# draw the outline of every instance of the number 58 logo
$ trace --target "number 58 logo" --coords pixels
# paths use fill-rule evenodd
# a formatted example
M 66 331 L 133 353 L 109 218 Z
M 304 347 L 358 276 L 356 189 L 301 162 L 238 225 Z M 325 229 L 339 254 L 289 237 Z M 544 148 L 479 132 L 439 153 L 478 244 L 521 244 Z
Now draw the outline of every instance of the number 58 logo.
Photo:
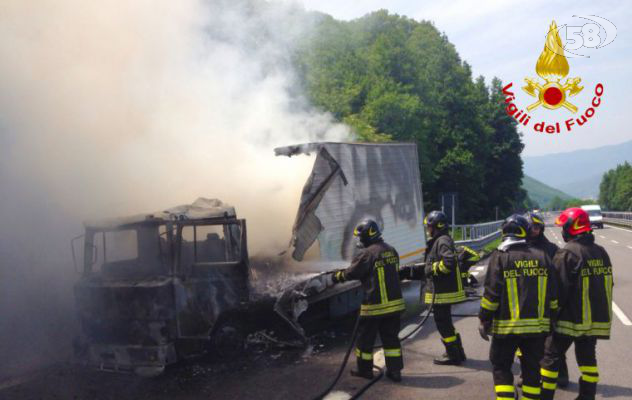
M 575 52 L 582 48 L 593 49 L 598 49 L 606 46 L 614 41 L 617 34 L 617 30 L 615 25 L 607 19 L 597 16 L 579 16 L 575 15 L 573 17 L 591 21 L 579 26 L 562 25 L 557 29 L 558 33 L 562 39 L 562 48 L 552 48 L 547 45 L 549 49 L 557 54 L 561 51 L 581 57 L 591 57 L 587 55 L 581 54 Z M 567 53 L 566 57 L 570 57 Z

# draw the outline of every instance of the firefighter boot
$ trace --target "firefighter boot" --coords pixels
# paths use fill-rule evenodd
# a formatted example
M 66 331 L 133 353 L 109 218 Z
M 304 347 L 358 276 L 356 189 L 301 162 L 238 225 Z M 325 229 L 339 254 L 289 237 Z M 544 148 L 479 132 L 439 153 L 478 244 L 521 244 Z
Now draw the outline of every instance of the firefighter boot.
M 360 377 L 366 379 L 372 380 L 374 378 L 373 373 L 373 354 L 369 352 L 366 353 L 361 351 L 360 349 L 356 348 L 356 358 L 357 368 L 350 371 L 350 374 L 355 377 Z
M 386 375 L 386 377 L 395 382 L 401 382 L 402 378 L 401 375 L 401 371 L 397 370 L 387 370 Z
M 443 354 L 442 357 L 433 360 L 433 363 L 437 365 L 460 365 L 462 362 L 462 357 L 460 348 L 459 343 L 457 343 L 457 335 L 449 338 L 443 339 L 442 340 L 446 349 L 446 353 Z
M 460 360 L 463 362 L 467 360 L 467 358 L 465 354 L 460 334 L 457 333 L 456 336 L 457 338 L 456 342 L 458 346 L 460 355 Z
M 595 400 L 596 392 L 596 382 L 587 382 L 580 378 L 579 383 L 579 396 L 575 400 Z
M 371 371 L 364 371 L 357 369 L 352 369 L 350 372 L 351 376 L 358 377 L 366 379 L 371 380 L 374 378 L 373 372 Z
M 569 378 L 567 362 L 565 357 L 563 357 L 560 361 L 559 375 L 558 377 L 557 386 L 561 388 L 566 388 L 569 384 Z
M 553 400 L 557 386 L 557 380 L 559 375 L 558 371 L 550 369 L 542 368 L 540 372 L 541 372 L 541 389 L 540 400 Z

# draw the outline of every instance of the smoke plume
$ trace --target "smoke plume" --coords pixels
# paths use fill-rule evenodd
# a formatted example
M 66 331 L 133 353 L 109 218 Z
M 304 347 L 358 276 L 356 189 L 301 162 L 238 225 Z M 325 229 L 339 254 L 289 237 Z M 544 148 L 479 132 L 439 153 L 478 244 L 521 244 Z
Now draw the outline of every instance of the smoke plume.
M 250 253 L 281 251 L 287 245 L 300 191 L 312 164 L 308 158 L 275 158 L 272 149 L 277 146 L 317 140 L 339 140 L 348 138 L 349 130 L 309 106 L 300 92 L 291 64 L 292 51 L 311 24 L 309 15 L 289 5 L 248 1 L 153 0 L 94 2 L 77 0 L 4 0 L 0 17 L 0 254 L 0 354 L 7 369 L 33 366 L 56 357 L 68 342 L 67 326 L 72 323 L 72 282 L 77 279 L 70 257 L 70 239 L 81 232 L 81 220 L 154 211 L 195 200 L 199 196 L 219 198 L 235 206 L 239 215 L 248 219 Z

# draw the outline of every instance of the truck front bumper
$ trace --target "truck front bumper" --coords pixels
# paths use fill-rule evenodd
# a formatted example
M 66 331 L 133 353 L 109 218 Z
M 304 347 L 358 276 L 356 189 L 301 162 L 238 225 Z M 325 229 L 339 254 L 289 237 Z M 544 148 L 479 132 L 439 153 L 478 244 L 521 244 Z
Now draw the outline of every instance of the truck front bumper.
M 121 372 L 133 372 L 150 375 L 162 372 L 166 366 L 177 361 L 177 356 L 174 344 L 170 343 L 156 346 L 102 344 L 93 343 L 84 347 L 82 354 L 78 354 L 84 363 L 104 371 Z

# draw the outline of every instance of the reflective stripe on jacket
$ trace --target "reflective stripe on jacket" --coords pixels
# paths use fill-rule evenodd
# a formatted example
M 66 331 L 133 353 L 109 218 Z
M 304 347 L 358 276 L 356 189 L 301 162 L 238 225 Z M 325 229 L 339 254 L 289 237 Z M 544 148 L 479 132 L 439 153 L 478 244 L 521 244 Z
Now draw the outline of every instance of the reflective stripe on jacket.
M 395 313 L 399 313 L 406 309 L 400 285 L 399 274 L 399 255 L 395 249 L 381 240 L 367 247 L 355 256 L 350 267 L 343 271 L 339 272 L 338 280 L 361 280 L 365 292 L 360 311 L 361 317 L 380 316 Z
M 610 335 L 612 316 L 612 300 L 613 282 L 612 265 L 609 257 L 604 248 L 594 243 L 594 236 L 590 233 L 568 242 L 563 249 L 558 252 L 554 259 L 554 265 L 560 277 L 560 314 L 556 329 L 557 333 L 571 337 L 590 336 L 604 339 L 608 339 Z
M 479 316 L 483 323 L 491 324 L 491 333 L 497 337 L 504 337 L 508 335 L 533 336 L 539 336 L 546 335 L 550 332 L 551 318 L 555 316 L 558 306 L 557 282 L 551 260 L 545 252 L 522 243 L 510 246 L 507 251 L 494 250 L 490 258 L 485 283 L 484 295 L 481 301 L 481 309 Z
M 466 300 L 459 264 L 456 256 L 454 243 L 447 231 L 443 231 L 429 240 L 425 257 L 427 283 L 426 285 L 427 291 L 424 299 L 427 304 L 432 303 L 433 293 L 435 294 L 435 304 L 452 304 L 462 302 Z

